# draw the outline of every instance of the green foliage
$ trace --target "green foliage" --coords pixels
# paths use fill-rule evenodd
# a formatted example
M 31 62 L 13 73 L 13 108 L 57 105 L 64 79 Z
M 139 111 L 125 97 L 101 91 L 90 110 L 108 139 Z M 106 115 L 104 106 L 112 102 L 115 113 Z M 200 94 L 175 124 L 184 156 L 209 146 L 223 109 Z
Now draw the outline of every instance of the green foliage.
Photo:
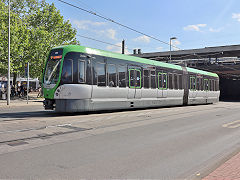
M 76 39 L 76 30 L 72 26 L 69 21 L 65 21 L 63 17 L 53 4 L 49 4 L 44 1 L 46 0 L 12 0 L 11 7 L 11 67 L 12 73 L 18 73 L 23 74 L 24 70 L 24 64 L 29 61 L 30 65 L 30 77 L 40 77 L 42 70 L 44 66 L 44 62 L 50 49 L 55 46 L 69 44 L 80 44 Z M 0 25 L 1 29 L 0 44 L 0 74 L 3 74 L 7 72 L 8 53 L 8 0 L 3 0 L 0 4 Z

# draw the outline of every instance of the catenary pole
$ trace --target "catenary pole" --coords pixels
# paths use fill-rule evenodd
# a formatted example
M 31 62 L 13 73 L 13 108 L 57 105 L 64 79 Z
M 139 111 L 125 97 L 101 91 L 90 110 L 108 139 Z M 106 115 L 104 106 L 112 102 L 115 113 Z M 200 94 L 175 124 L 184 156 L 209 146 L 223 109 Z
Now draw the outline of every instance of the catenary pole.
M 122 54 L 125 54 L 125 40 L 122 40 Z
M 10 0 L 9 1 L 9 30 L 8 45 L 8 78 L 7 93 L 7 105 L 10 105 L 10 94 L 11 90 L 10 81 Z
M 28 94 L 29 90 L 29 61 L 27 64 L 27 105 L 29 101 L 29 92 Z

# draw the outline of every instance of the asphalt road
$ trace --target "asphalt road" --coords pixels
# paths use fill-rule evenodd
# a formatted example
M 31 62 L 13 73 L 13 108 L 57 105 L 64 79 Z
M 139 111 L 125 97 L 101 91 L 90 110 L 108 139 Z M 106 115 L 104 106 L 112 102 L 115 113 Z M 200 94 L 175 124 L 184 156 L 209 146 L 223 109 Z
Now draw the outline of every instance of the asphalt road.
M 71 114 L 57 114 L 53 112 L 45 112 L 40 105 L 16 107 L 1 109 L 0 114 L 0 179 L 79 179 L 83 178 L 92 179 L 140 179 L 201 179 L 218 166 L 240 150 L 240 102 L 222 102 L 212 105 L 191 106 L 140 110 L 133 111 L 111 112 Z

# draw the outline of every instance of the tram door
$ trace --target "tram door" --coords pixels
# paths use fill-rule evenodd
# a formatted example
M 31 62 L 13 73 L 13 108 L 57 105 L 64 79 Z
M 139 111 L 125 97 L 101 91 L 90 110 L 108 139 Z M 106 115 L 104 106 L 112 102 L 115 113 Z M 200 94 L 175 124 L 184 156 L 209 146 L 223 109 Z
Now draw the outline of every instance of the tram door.
M 207 99 L 208 98 L 209 84 L 209 80 L 208 79 L 204 79 L 204 88 L 205 98 Z
M 163 73 L 164 72 L 160 71 L 159 70 L 157 79 L 158 83 L 157 82 L 158 86 L 158 88 L 157 86 L 158 92 L 157 97 L 160 98 L 164 97 L 163 96 Z
M 130 68 L 128 69 L 129 77 L 129 85 L 128 98 L 131 99 L 135 99 L 133 98 L 140 99 L 141 97 L 141 85 L 142 87 L 141 80 L 141 69 L 139 68 Z
M 167 96 L 167 83 L 168 85 L 167 78 L 167 73 L 162 71 L 159 71 L 158 74 L 158 98 L 166 98 Z
M 196 98 L 197 94 L 196 81 L 196 76 L 190 76 L 190 88 L 189 97 L 192 98 Z

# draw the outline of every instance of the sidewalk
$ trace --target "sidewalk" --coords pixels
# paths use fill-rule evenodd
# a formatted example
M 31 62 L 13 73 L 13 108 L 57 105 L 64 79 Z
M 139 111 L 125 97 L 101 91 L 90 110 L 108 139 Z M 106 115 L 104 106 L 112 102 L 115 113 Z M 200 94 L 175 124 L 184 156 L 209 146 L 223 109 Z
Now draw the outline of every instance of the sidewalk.
M 27 105 L 27 98 L 25 97 L 21 98 L 17 97 L 11 98 L 10 103 L 10 105 L 8 106 L 7 104 L 7 100 L 0 100 L 0 108 L 2 107 L 10 107 L 20 106 L 35 105 L 42 105 L 42 103 L 44 99 L 42 98 L 37 98 L 37 94 L 39 93 L 30 93 L 29 96 L 29 102 Z
M 238 154 L 234 156 L 230 159 L 224 163 L 215 170 L 209 174 L 209 175 L 202 179 L 205 180 L 240 180 L 240 151 Z

